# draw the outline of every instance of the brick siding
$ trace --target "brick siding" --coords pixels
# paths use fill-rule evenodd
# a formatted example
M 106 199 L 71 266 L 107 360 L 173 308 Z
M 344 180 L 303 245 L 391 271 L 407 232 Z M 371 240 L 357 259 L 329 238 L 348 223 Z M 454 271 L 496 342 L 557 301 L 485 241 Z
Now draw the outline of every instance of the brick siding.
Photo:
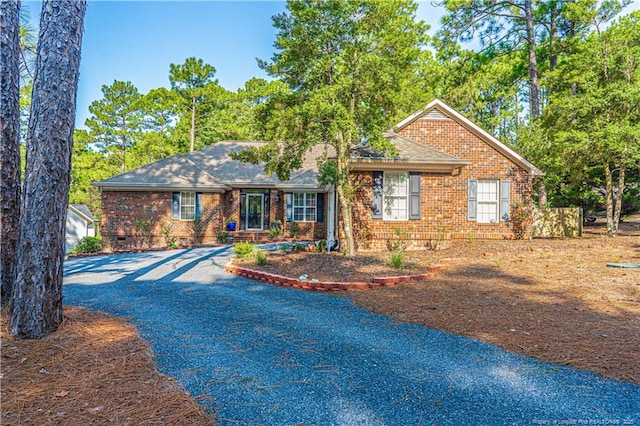
M 177 246 L 206 244 L 216 244 L 216 231 L 223 230 L 228 219 L 236 219 L 238 230 L 240 226 L 240 189 L 235 189 L 224 193 L 202 193 L 202 237 L 198 238 L 194 232 L 193 221 L 185 221 L 172 218 L 172 202 L 173 192 L 109 191 L 102 191 L 102 227 L 103 247 L 107 250 L 119 250 L 143 247 L 143 241 L 136 231 L 136 219 L 152 218 L 152 238 L 151 247 L 166 247 L 167 243 L 163 234 L 163 225 L 172 227 L 171 233 L 176 239 Z M 290 223 L 285 222 L 285 193 L 271 188 L 269 194 L 270 212 L 269 223 L 265 223 L 265 232 L 269 229 L 270 223 L 279 219 L 283 224 L 284 236 L 288 238 Z M 299 222 L 300 240 L 316 240 L 326 238 L 326 221 L 321 223 L 313 223 Z M 276 201 L 276 196 L 280 196 L 280 201 Z
M 352 172 L 352 180 L 357 186 L 354 213 L 354 230 L 359 249 L 384 249 L 388 244 L 398 240 L 397 229 L 403 230 L 411 246 L 418 249 L 426 247 L 436 241 L 451 239 L 494 239 L 515 238 L 511 222 L 481 223 L 467 220 L 468 179 L 508 179 L 510 183 L 510 202 L 512 207 L 519 202 L 531 207 L 531 180 L 527 171 L 501 154 L 480 138 L 452 119 L 435 119 L 419 118 L 398 132 L 402 136 L 461 159 L 471 160 L 472 164 L 453 174 L 421 173 L 420 198 L 420 220 L 388 221 L 381 219 L 372 219 L 371 209 L 372 191 L 371 172 Z

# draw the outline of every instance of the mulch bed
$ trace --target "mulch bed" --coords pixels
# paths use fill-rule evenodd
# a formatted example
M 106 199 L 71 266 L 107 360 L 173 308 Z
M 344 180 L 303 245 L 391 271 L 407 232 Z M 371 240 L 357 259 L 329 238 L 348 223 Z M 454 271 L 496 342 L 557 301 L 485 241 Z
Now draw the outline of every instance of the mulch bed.
M 415 323 L 494 344 L 512 352 L 533 356 L 543 360 L 581 368 L 612 378 L 640 384 L 640 364 L 638 360 L 640 339 L 640 269 L 624 269 L 605 267 L 610 262 L 640 263 L 640 224 L 631 224 L 623 228 L 618 238 L 606 238 L 602 226 L 588 227 L 585 238 L 523 241 L 454 241 L 444 250 L 425 250 L 406 253 L 406 269 L 400 271 L 386 266 L 389 252 L 365 253 L 353 259 L 336 254 L 308 253 L 269 253 L 268 264 L 253 268 L 294 277 L 304 274 L 325 281 L 370 281 L 373 276 L 387 276 L 420 272 L 445 258 L 454 258 L 455 262 L 428 281 L 404 283 L 396 287 L 345 293 L 357 304 L 369 310 L 407 322 Z
M 211 425 L 214 421 L 175 380 L 157 373 L 151 349 L 138 335 L 136 329 L 122 319 L 76 307 L 66 307 L 64 311 L 64 321 L 59 330 L 40 340 L 15 340 L 8 334 L 4 311 L 0 320 L 2 345 L 1 352 L 0 396 L 1 400 L 0 425 L 87 424 L 147 425 L 154 424 L 197 425 Z

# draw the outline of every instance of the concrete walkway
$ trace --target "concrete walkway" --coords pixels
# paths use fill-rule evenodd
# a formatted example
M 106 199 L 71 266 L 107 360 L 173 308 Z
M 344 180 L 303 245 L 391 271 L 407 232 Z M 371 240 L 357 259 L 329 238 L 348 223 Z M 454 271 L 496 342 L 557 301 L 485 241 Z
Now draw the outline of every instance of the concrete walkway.
M 202 401 L 215 413 L 219 425 L 412 425 L 597 424 L 640 425 L 640 386 L 605 379 L 586 372 L 567 368 L 508 353 L 493 346 L 419 326 L 400 323 L 353 306 L 348 298 L 288 289 L 255 282 L 228 274 L 222 270 L 229 254 L 226 248 L 195 249 L 70 259 L 65 264 L 65 304 L 83 306 L 130 318 L 153 348 L 160 371 L 179 380 L 193 396 L 207 395 Z

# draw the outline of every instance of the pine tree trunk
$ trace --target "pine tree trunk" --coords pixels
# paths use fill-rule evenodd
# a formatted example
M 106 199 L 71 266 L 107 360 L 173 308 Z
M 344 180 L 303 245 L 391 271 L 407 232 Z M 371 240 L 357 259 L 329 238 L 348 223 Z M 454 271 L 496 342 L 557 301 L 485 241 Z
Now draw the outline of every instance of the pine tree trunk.
M 618 183 L 616 195 L 615 204 L 613 215 L 613 227 L 616 232 L 616 235 L 619 228 L 619 223 L 621 214 L 623 194 L 625 185 L 625 167 L 621 165 L 618 178 Z
M 190 153 L 194 152 L 195 148 L 195 127 L 196 105 L 196 100 L 195 96 L 192 100 L 191 117 L 190 138 Z
M 535 31 L 533 21 L 533 16 L 531 0 L 525 0 L 524 4 L 525 8 L 525 14 L 527 38 L 529 49 L 529 63 L 528 67 L 530 86 L 530 112 L 531 116 L 534 121 L 540 116 L 539 95 L 539 89 L 537 63 Z
M 9 322 L 11 334 L 21 338 L 41 338 L 58 327 L 62 319 L 62 296 L 65 224 L 68 198 L 76 98 L 82 36 L 86 2 L 73 0 L 44 0 L 42 6 L 31 110 L 27 140 L 27 159 L 25 173 L 21 228 L 17 264 L 17 278 L 9 305 Z
M 0 216 L 0 268 L 1 304 L 5 305 L 9 300 L 16 277 L 16 260 L 20 221 L 20 142 L 20 112 L 19 99 L 20 95 L 19 80 L 20 69 L 19 18 L 20 4 L 19 0 L 0 1 L 0 67 L 2 71 L 0 75 L 0 202 L 1 209 Z
M 606 209 L 607 231 L 609 237 L 615 237 L 617 233 L 617 227 L 614 221 L 614 208 L 613 191 L 612 174 L 608 164 L 604 163 L 603 166 L 605 176 L 606 194 Z

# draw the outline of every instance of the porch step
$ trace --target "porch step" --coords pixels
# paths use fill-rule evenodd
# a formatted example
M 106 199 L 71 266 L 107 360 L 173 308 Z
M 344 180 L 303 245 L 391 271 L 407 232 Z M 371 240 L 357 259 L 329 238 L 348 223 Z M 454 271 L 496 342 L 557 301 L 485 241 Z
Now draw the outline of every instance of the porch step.
M 239 242 L 244 242 L 265 243 L 270 242 L 268 235 L 268 231 L 233 231 L 228 233 L 234 243 Z

